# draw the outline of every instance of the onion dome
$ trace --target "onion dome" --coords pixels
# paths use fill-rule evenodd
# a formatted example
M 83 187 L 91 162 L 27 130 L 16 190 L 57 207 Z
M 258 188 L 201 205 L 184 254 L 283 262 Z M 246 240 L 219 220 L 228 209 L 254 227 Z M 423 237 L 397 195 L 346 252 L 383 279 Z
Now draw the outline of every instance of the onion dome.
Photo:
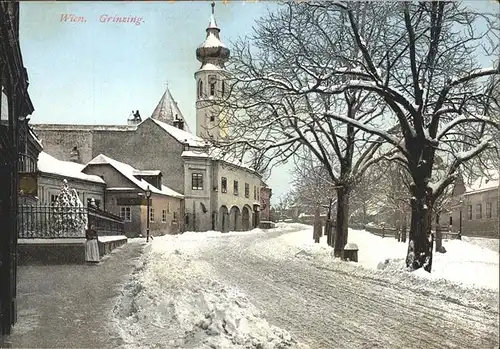
M 222 67 L 225 62 L 229 59 L 230 54 L 230 50 L 221 42 L 219 34 L 220 30 L 215 19 L 214 14 L 215 3 L 212 1 L 212 12 L 209 23 L 206 30 L 207 34 L 205 41 L 196 49 L 196 56 L 198 60 L 203 64 L 208 63 L 212 63 L 218 65 Z

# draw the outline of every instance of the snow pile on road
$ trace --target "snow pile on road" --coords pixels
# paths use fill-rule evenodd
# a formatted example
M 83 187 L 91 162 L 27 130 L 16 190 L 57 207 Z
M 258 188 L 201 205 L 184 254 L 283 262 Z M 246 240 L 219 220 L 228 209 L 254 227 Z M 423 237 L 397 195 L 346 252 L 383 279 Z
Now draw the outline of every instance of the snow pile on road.
M 216 272 L 209 264 L 198 259 L 198 243 L 221 234 L 216 232 L 203 233 L 187 233 L 182 235 L 158 237 L 147 247 L 141 261 L 132 277 L 126 285 L 114 309 L 114 315 L 123 338 L 129 347 L 196 348 L 216 348 L 223 349 L 252 348 L 271 349 L 304 348 L 293 340 L 288 332 L 270 325 L 262 318 L 262 314 L 252 305 L 244 295 L 218 281 Z M 260 231 L 253 231 L 255 235 Z
M 434 253 L 432 269 L 432 273 L 422 272 L 408 273 L 410 278 L 419 277 L 423 283 L 444 280 L 460 284 L 467 287 L 485 288 L 499 290 L 499 253 L 466 241 L 454 240 L 444 240 L 443 245 L 448 253 Z M 392 237 L 384 238 L 372 234 L 366 231 L 349 229 L 348 242 L 354 243 L 359 247 L 358 258 L 358 263 L 349 263 L 369 269 L 382 271 L 387 274 L 399 273 L 406 270 L 405 263 L 407 248 L 407 243 L 399 242 Z M 298 257 L 318 260 L 331 265 L 333 250 L 327 245 L 326 236 L 322 237 L 319 244 L 314 244 L 312 228 L 304 224 L 300 230 L 277 237 L 275 242 L 265 242 L 255 248 L 271 254 L 276 258 L 286 259 L 291 255 Z M 289 229 L 285 224 L 279 224 L 279 228 Z M 337 259 L 332 262 L 340 263 Z M 277 251 L 276 246 L 280 246 Z

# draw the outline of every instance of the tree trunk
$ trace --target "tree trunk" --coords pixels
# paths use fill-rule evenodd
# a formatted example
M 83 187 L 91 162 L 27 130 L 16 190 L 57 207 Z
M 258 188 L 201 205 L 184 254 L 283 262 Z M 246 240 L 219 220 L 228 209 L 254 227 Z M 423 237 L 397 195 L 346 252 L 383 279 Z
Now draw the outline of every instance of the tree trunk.
M 395 228 L 396 228 L 395 238 L 400 242 L 401 240 L 401 214 L 399 214 L 399 217 L 397 219 Z
M 315 213 L 313 225 L 313 236 L 315 243 L 319 243 L 320 242 L 321 232 L 322 226 L 321 228 L 320 215 L 320 209 L 318 206 L 315 211 Z
M 349 195 L 347 187 L 338 187 L 337 190 L 337 218 L 335 230 L 336 231 L 335 235 L 334 256 L 337 257 L 343 258 L 343 251 L 345 246 L 347 242 L 348 234 L 348 228 L 349 206 Z
M 332 231 L 333 233 L 332 225 L 332 209 L 333 199 L 330 199 L 329 201 L 329 205 L 327 218 L 325 227 L 327 238 L 327 245 L 333 247 L 333 237 Z
M 409 238 L 408 251 L 406 261 L 406 266 L 414 270 L 424 267 L 425 271 L 431 272 L 432 254 L 431 229 L 430 225 L 431 221 L 431 205 L 425 185 L 421 184 L 418 186 L 413 186 L 412 191 L 413 197 L 411 201 L 411 207 L 412 209 Z
M 405 211 L 403 214 L 403 219 L 401 231 L 401 242 L 406 243 L 407 233 L 407 215 Z
M 362 220 L 363 230 L 365 226 L 367 222 L 366 223 L 367 209 L 367 204 L 365 203 L 363 203 L 362 212 L 363 216 Z
M 442 254 L 442 236 L 440 222 L 439 223 L 440 218 L 440 214 L 438 213 L 436 213 L 435 225 L 436 225 L 435 229 L 436 233 L 436 242 L 435 240 L 436 248 L 436 252 L 441 252 Z

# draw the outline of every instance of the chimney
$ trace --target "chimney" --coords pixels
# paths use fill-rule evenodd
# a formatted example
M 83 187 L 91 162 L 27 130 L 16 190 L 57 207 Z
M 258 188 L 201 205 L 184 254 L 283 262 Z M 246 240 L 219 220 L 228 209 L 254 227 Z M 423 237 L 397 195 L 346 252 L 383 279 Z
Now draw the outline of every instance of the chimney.
M 142 120 L 138 109 L 136 112 L 132 111 L 128 119 L 127 120 L 127 124 L 130 125 L 135 125 L 139 124 Z
M 182 130 L 184 130 L 184 121 L 181 119 L 179 119 L 177 113 L 175 116 L 175 120 L 173 122 L 173 126 Z

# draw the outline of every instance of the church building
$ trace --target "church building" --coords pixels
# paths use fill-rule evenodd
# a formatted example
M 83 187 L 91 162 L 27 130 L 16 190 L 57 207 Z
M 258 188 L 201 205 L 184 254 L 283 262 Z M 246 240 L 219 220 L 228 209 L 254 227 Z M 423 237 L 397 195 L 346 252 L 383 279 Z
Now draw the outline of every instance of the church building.
M 127 120 L 127 124 L 115 125 L 36 124 L 32 126 L 43 145 L 44 151 L 58 159 L 86 164 L 101 154 L 118 161 L 143 170 L 160 170 L 163 184 L 184 196 L 183 211 L 180 216 L 184 218 L 184 231 L 205 231 L 209 230 L 228 231 L 248 230 L 258 226 L 260 218 L 262 175 L 210 146 L 206 139 L 219 139 L 227 135 L 224 111 L 215 109 L 214 102 L 223 97 L 227 92 L 225 81 L 228 73 L 224 66 L 230 55 L 230 51 L 220 40 L 220 30 L 214 16 L 214 3 L 212 3 L 212 12 L 203 43 L 196 50 L 196 57 L 202 64 L 195 73 L 196 103 L 196 135 L 192 133 L 168 87 L 150 117 L 143 119 L 138 111 L 133 111 Z

